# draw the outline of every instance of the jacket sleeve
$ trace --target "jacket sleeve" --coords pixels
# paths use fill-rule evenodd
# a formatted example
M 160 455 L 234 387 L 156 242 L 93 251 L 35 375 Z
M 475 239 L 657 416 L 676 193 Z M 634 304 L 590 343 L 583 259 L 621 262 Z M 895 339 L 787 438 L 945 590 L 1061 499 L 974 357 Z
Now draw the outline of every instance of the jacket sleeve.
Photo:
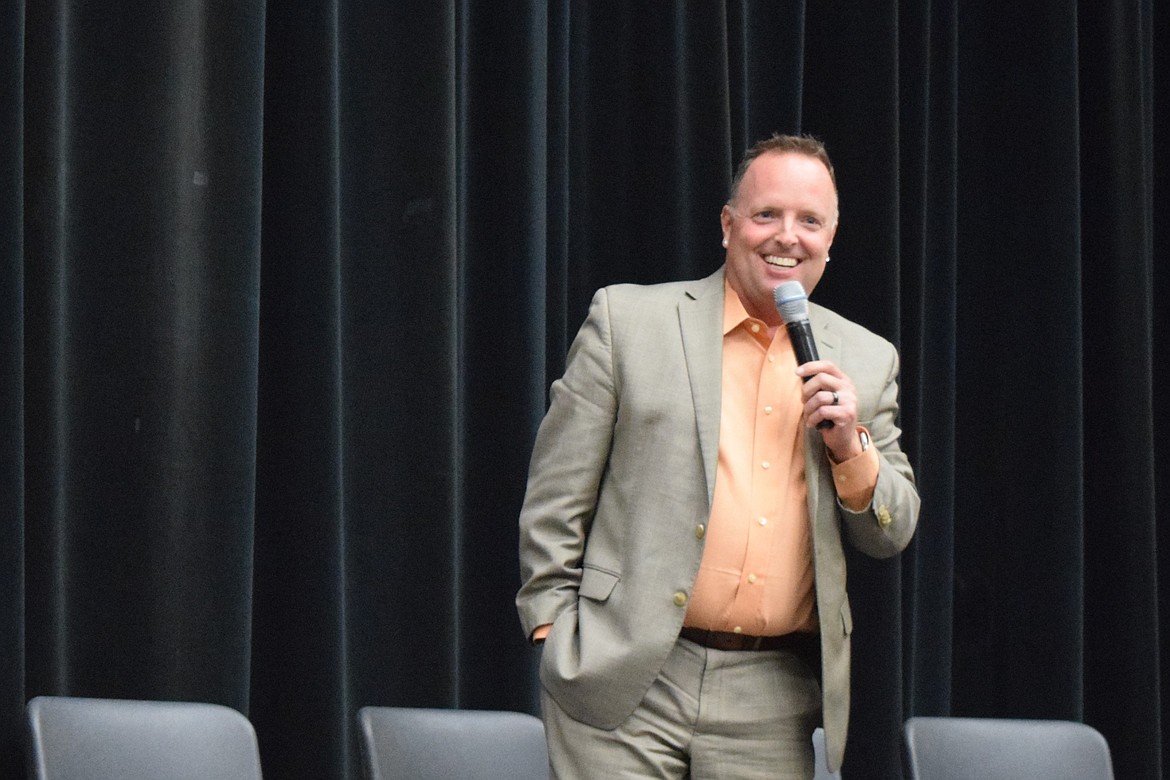
M 521 586 L 516 599 L 519 616 L 526 637 L 538 626 L 551 623 L 563 610 L 576 602 L 586 539 L 596 510 L 598 491 L 610 453 L 617 410 L 608 297 L 604 289 L 595 294 L 586 319 L 569 350 L 564 376 L 552 384 L 550 406 L 538 430 L 530 463 L 526 494 L 519 518 L 519 554 Z
M 869 506 L 858 513 L 838 502 L 848 539 L 857 549 L 870 556 L 881 558 L 896 555 L 908 545 L 914 533 L 919 516 L 920 502 L 911 467 L 899 444 L 901 432 L 897 426 L 898 392 L 897 380 L 899 361 L 896 350 L 887 343 L 889 357 L 872 419 L 860 421 L 869 429 L 873 446 L 877 448 L 879 456 L 879 470 L 873 496 Z

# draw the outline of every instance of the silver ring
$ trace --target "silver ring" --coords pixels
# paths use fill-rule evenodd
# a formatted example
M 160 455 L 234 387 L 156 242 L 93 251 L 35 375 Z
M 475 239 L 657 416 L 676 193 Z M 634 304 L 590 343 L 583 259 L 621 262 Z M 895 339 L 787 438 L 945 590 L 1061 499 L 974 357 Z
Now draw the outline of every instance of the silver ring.
M 832 391 L 832 405 L 838 405 L 840 400 L 839 395 L 837 391 Z

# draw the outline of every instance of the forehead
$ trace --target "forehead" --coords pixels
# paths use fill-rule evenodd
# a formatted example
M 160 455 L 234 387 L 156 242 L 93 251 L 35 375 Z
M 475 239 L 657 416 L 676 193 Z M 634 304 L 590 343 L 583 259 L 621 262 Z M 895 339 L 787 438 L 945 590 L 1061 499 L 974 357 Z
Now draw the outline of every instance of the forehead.
M 814 157 L 794 152 L 768 152 L 755 159 L 746 170 L 736 198 L 744 205 L 785 205 L 812 208 L 835 209 L 836 193 L 830 174 L 822 162 Z

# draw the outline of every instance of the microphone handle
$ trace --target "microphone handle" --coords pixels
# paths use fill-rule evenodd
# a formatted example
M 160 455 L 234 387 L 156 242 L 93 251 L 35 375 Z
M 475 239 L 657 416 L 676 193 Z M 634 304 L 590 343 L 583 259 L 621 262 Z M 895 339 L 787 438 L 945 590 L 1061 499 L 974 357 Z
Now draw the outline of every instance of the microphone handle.
M 786 322 L 786 328 L 793 347 L 798 365 L 819 360 L 819 354 L 815 342 L 810 321 L 805 319 Z M 826 419 L 817 424 L 816 429 L 826 429 L 834 426 L 834 421 Z M 806 383 L 811 377 L 806 375 L 803 379 Z

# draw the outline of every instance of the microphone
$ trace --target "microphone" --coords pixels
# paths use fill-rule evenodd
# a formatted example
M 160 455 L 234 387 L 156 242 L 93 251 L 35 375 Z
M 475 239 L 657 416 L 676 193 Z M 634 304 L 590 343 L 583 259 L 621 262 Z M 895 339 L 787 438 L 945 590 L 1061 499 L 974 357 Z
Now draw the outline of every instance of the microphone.
M 819 360 L 819 356 L 808 315 L 808 299 L 802 284 L 798 281 L 783 282 L 775 288 L 773 294 L 774 303 L 784 323 L 794 350 L 798 365 Z M 815 426 L 819 429 L 833 427 L 833 420 L 823 420 Z M 806 376 L 802 379 L 807 382 L 810 377 Z

